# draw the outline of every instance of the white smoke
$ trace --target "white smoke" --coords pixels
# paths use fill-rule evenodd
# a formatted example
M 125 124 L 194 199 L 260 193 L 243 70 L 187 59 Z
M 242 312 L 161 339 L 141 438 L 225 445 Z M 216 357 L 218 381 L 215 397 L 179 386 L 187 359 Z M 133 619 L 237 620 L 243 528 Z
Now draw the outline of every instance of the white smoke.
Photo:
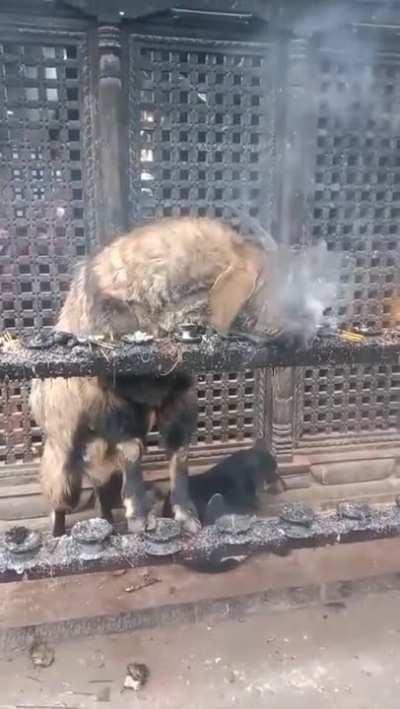
M 293 248 L 280 246 L 276 252 L 270 254 L 270 270 L 264 294 L 265 301 L 262 305 L 262 315 L 258 322 L 258 329 L 276 328 L 289 334 L 302 339 L 306 342 L 313 338 L 322 326 L 336 327 L 336 318 L 333 314 L 326 315 L 327 311 L 336 312 L 338 305 L 350 300 L 351 296 L 350 287 L 344 289 L 341 280 L 341 275 L 343 268 L 343 255 L 332 251 L 328 251 L 326 243 L 322 241 L 315 245 Z

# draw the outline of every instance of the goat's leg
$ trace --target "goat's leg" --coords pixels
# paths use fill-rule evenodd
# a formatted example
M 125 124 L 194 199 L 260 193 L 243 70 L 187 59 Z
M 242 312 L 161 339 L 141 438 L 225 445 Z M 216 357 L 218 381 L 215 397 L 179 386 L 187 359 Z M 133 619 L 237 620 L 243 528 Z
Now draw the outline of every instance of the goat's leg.
M 107 520 L 111 524 L 113 524 L 113 505 L 110 496 L 107 483 L 104 485 L 98 486 L 95 488 L 96 500 L 95 507 L 97 515 L 103 519 Z
M 134 439 L 117 445 L 119 461 L 123 476 L 122 491 L 122 499 L 125 510 L 125 515 L 129 531 L 133 533 L 140 533 L 147 529 L 153 528 L 155 523 L 142 475 L 141 462 L 144 447 L 141 439 Z
M 51 521 L 51 531 L 54 537 L 62 536 L 65 532 L 65 517 L 67 512 L 71 512 L 78 504 L 81 492 L 82 468 L 79 460 L 74 460 L 71 455 L 62 450 L 49 440 L 45 442 L 41 464 L 40 475 L 42 491 L 52 510 L 50 517 Z
M 189 494 L 188 481 L 188 446 L 182 446 L 178 450 L 173 452 L 170 459 L 169 472 L 170 475 L 171 501 L 174 517 L 182 526 L 188 532 L 194 534 L 200 530 L 201 525 L 196 508 Z
M 96 513 L 102 518 L 113 524 L 113 509 L 121 504 L 121 487 L 122 481 L 120 473 L 114 473 L 107 482 L 95 487 L 96 501 Z
M 178 396 L 172 405 L 170 404 L 167 410 L 161 412 L 159 427 L 165 441 L 169 458 L 170 492 L 170 502 L 175 519 L 179 522 L 185 530 L 191 533 L 197 533 L 201 526 L 196 508 L 189 494 L 188 477 L 188 450 L 191 437 L 195 429 L 197 418 L 197 404 L 195 396 L 190 390 Z
M 65 524 L 66 514 L 65 510 L 53 510 L 50 515 L 51 534 L 55 537 L 59 537 L 64 535 L 66 530 Z

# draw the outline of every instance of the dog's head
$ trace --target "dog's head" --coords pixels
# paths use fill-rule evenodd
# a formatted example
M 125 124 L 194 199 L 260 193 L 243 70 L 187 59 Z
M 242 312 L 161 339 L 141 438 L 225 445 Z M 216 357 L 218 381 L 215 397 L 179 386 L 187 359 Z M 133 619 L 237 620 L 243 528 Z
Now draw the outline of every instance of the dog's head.
M 266 488 L 270 494 L 279 494 L 283 492 L 287 489 L 285 482 L 278 472 L 278 466 L 276 458 L 267 450 L 264 440 L 261 439 L 256 441 L 254 448 L 255 459 L 252 468 L 252 482 L 256 491 L 259 491 Z

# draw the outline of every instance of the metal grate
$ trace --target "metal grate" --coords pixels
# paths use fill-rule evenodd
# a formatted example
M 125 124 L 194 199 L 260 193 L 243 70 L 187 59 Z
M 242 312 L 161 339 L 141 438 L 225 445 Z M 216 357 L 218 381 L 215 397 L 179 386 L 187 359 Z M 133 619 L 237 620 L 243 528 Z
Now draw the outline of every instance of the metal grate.
M 266 46 L 252 47 L 242 44 L 214 43 L 184 40 L 175 45 L 175 40 L 132 36 L 130 48 L 130 166 L 131 221 L 141 221 L 161 216 L 180 215 L 216 216 L 237 224 L 237 218 L 230 205 L 259 220 L 269 228 L 272 216 L 274 153 L 274 94 Z M 198 378 L 199 420 L 194 455 L 201 455 L 205 449 L 231 448 L 265 433 L 265 406 L 266 374 L 247 372 L 219 375 L 210 373 Z
M 15 334 L 50 327 L 68 288 L 71 264 L 86 252 L 88 236 L 85 224 L 83 178 L 82 152 L 83 148 L 81 94 L 86 87 L 88 61 L 83 43 L 30 42 L 0 42 L 0 292 L 2 306 L 0 313 L 0 328 Z M 31 460 L 40 441 L 39 432 L 31 424 L 27 403 L 28 385 L 22 382 L 17 385 L 3 386 L 1 390 L 0 433 L 0 464 Z M 90 162 L 90 152 L 85 145 L 85 161 Z M 85 197 L 90 205 L 87 191 Z
M 315 239 L 324 238 L 331 249 L 352 255 L 344 265 L 342 275 L 343 286 L 352 288 L 354 297 L 350 305 L 339 305 L 337 312 L 340 321 L 350 326 L 364 323 L 371 327 L 389 327 L 396 318 L 395 310 L 399 295 L 400 266 L 400 139 L 398 118 L 400 110 L 400 66 L 382 57 L 374 67 L 330 55 L 322 58 L 319 68 L 319 105 L 316 141 L 313 235 Z M 389 437 L 399 426 L 400 367 L 344 367 L 331 369 L 305 370 L 299 395 L 302 399 L 299 427 L 300 440 L 322 436 L 327 438 L 345 434 L 350 437 Z

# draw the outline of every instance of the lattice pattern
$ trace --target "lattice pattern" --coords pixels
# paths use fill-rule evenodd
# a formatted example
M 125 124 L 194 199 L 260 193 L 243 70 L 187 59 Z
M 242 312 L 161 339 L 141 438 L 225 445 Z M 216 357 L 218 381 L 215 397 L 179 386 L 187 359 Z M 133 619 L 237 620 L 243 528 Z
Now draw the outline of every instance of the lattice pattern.
M 326 239 L 330 248 L 352 256 L 344 265 L 342 277 L 344 287 L 351 287 L 355 295 L 350 305 L 340 305 L 337 312 L 340 320 L 347 325 L 367 324 L 372 327 L 387 327 L 400 317 L 399 298 L 400 268 L 400 147 L 398 120 L 400 109 L 400 66 L 382 60 L 373 67 L 328 57 L 323 59 L 320 68 L 320 91 L 315 171 L 315 193 L 313 219 L 313 237 Z M 375 431 L 385 434 L 399 426 L 400 367 L 380 367 L 367 368 L 361 367 L 309 370 L 304 373 L 302 437 L 343 433 L 351 436 L 370 435 Z
M 241 44 L 233 49 L 217 43 L 211 45 L 200 42 L 175 45 L 171 42 L 133 37 L 131 43 L 130 72 L 130 168 L 132 221 L 182 214 L 217 216 L 237 223 L 237 219 L 229 204 L 270 226 L 273 192 L 274 101 L 265 48 L 256 51 Z M 248 372 L 244 374 L 206 374 L 198 380 L 199 422 L 196 440 L 198 447 L 195 454 L 205 448 L 230 447 L 265 433 L 265 375 Z
M 86 252 L 82 173 L 82 149 L 80 93 L 85 83 L 82 79 L 82 72 L 87 62 L 81 46 L 71 42 L 63 44 L 3 41 L 0 46 L 0 295 L 2 306 L 0 310 L 0 329 L 15 333 L 50 327 L 68 288 L 71 263 Z M 36 429 L 32 428 L 27 405 L 27 384 L 21 383 L 2 389 L 0 419 L 0 463 L 30 459 L 40 437 Z
M 233 448 L 237 445 L 251 445 L 251 441 L 260 437 L 268 436 L 268 430 L 265 430 L 266 386 L 266 373 L 262 371 L 252 372 L 248 371 L 243 374 L 233 373 L 210 373 L 198 376 L 197 381 L 198 407 L 198 423 L 197 430 L 193 438 L 192 458 L 201 457 L 211 449 L 215 451 Z M 165 462 L 164 453 L 158 450 L 158 434 L 154 432 L 149 436 L 147 460 Z
M 144 42 L 135 36 L 131 45 L 131 155 L 132 219 L 183 214 L 204 215 L 233 218 L 228 204 L 236 205 L 246 213 L 268 222 L 271 214 L 273 154 L 273 96 L 265 51 L 257 53 L 244 47 L 236 51 L 200 43 L 185 48 L 184 41 L 180 46 L 163 45 L 155 41 Z

